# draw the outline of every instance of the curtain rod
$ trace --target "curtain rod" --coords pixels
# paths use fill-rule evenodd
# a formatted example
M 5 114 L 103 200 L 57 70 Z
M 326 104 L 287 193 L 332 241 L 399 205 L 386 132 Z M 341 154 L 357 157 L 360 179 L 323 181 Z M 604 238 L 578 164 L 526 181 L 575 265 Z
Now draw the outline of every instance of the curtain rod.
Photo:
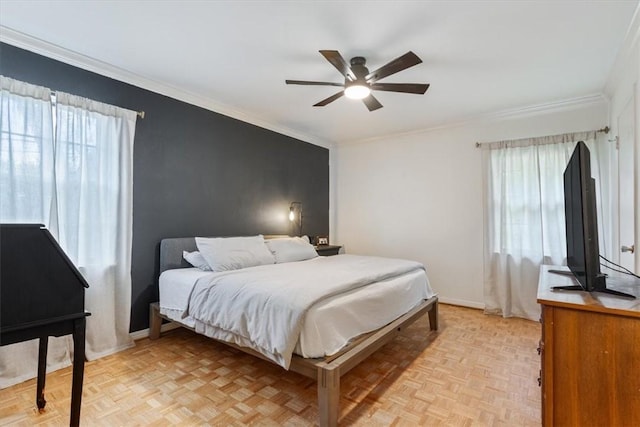
M 142 119 L 144 119 L 146 114 L 145 111 L 136 111 L 136 115 Z M 52 96 L 55 96 L 56 92 L 52 90 L 51 92 L 50 92 Z M 120 108 L 122 107 L 117 107 Z
M 604 126 L 606 127 L 597 130 L 594 132 L 601 132 L 607 134 L 609 133 L 610 129 L 608 126 Z M 476 148 L 479 148 L 484 143 L 476 142 L 475 145 Z

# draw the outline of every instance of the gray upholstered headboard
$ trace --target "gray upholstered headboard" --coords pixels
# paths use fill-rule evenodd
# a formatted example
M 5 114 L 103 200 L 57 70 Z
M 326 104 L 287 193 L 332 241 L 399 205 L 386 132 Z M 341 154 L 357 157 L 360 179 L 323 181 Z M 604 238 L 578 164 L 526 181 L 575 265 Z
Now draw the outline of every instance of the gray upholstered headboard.
M 186 251 L 190 252 L 198 250 L 195 241 L 195 237 L 186 237 L 184 238 L 172 238 L 162 239 L 160 243 L 160 273 L 161 273 L 169 269 L 186 268 L 191 266 L 183 257 L 182 252 Z

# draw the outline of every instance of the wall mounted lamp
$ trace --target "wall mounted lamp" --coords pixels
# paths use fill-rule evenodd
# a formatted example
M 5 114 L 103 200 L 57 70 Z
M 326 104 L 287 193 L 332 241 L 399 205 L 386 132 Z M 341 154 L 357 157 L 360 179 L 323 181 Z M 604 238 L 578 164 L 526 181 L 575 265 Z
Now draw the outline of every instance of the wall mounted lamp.
M 299 235 L 302 236 L 302 203 L 295 201 L 290 203 L 289 220 L 293 223 L 298 223 Z

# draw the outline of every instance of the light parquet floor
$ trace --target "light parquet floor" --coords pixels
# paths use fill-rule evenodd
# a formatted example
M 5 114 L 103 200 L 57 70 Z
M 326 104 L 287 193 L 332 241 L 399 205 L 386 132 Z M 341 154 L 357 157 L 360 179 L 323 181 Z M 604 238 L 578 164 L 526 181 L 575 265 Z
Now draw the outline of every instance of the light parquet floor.
M 540 426 L 540 391 L 537 382 L 540 360 L 535 350 L 540 336 L 540 323 L 519 319 L 507 319 L 485 315 L 478 310 L 440 304 L 440 331 L 430 332 L 426 315 L 364 362 L 341 378 L 340 425 L 360 426 Z M 165 333 L 158 341 L 138 340 L 136 347 L 86 364 L 81 422 L 85 426 L 163 426 L 168 425 L 263 426 L 304 426 L 318 424 L 316 385 L 314 381 L 228 347 L 184 329 L 177 329 Z M 72 369 L 68 368 L 48 374 L 46 392 L 47 406 L 44 413 L 38 413 L 35 407 L 35 379 L 0 391 L 0 426 L 68 426 Z

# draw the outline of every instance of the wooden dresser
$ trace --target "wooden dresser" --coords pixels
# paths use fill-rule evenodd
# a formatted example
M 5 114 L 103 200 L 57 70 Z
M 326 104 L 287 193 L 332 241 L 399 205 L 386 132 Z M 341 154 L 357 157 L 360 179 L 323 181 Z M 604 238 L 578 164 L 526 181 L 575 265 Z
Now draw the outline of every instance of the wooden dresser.
M 541 266 L 537 300 L 542 306 L 542 337 L 539 349 L 541 356 L 542 424 L 548 426 L 640 426 L 640 286 L 629 281 L 618 281 L 607 286 L 638 296 L 635 300 L 622 298 L 605 294 L 570 291 L 553 291 L 550 287 L 577 284 L 572 277 L 549 273 L 549 269 L 568 269 L 564 267 Z

